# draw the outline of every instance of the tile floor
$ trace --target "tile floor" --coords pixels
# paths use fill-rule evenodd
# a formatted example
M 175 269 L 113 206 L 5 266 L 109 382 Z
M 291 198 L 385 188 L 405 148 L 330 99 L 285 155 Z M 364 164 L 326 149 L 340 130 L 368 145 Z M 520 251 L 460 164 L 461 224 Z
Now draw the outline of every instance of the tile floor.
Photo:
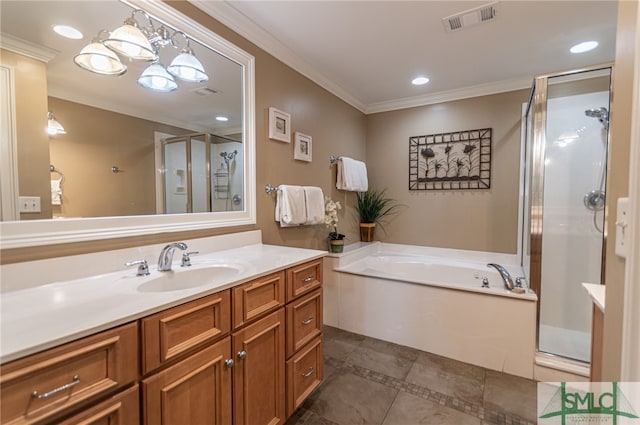
M 536 385 L 534 381 L 482 368 L 425 352 L 325 326 L 324 331 L 324 369 L 325 381 L 294 414 L 285 425 L 334 425 L 376 424 L 383 425 L 445 424 L 458 425 L 512 424 L 534 424 L 536 420 Z

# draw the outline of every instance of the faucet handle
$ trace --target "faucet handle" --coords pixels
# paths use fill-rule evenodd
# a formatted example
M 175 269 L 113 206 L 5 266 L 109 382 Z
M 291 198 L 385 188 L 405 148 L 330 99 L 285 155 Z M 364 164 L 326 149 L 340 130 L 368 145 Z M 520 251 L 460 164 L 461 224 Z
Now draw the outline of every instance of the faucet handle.
M 146 276 L 150 275 L 149 269 L 147 261 L 143 259 L 144 260 L 138 260 L 125 263 L 125 266 L 128 267 L 136 265 L 138 265 L 137 273 L 136 276 Z
M 182 255 L 181 267 L 187 267 L 191 266 L 191 261 L 190 256 L 192 255 L 199 254 L 199 251 L 194 251 L 192 252 L 184 252 Z
M 526 282 L 526 277 L 517 277 L 515 280 L 515 287 L 520 288 L 524 287 L 523 286 L 523 282 Z
M 489 281 L 487 277 L 482 277 L 482 288 L 489 288 Z

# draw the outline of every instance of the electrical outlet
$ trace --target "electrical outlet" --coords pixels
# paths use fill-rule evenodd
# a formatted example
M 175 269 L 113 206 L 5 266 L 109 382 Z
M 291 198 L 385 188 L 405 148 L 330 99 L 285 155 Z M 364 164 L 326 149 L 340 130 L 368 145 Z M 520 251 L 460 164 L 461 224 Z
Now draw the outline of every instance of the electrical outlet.
M 41 206 L 40 197 L 34 196 L 19 196 L 19 213 L 41 213 Z

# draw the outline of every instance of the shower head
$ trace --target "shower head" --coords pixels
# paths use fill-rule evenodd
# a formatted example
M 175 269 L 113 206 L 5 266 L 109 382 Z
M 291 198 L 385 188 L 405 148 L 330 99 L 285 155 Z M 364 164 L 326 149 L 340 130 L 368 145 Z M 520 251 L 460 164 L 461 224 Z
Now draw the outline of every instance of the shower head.
M 606 107 L 602 107 L 598 109 L 594 108 L 589 109 L 585 111 L 585 115 L 589 117 L 596 118 L 600 121 L 607 131 L 609 127 L 609 113 Z

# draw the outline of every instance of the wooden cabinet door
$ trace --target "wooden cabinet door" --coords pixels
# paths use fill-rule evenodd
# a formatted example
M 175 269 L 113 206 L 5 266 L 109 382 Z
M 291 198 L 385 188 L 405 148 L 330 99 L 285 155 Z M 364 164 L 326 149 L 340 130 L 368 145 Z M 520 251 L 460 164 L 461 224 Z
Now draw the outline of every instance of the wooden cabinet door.
M 234 425 L 275 425 L 284 423 L 285 419 L 285 318 L 284 309 L 281 308 L 275 312 L 235 332 L 232 341 L 235 365 L 233 369 L 234 389 Z
M 227 337 L 217 343 L 208 347 L 172 366 L 142 381 L 142 396 L 144 425 L 226 425 L 231 423 L 232 403 L 231 399 L 232 391 L 232 384 L 231 369 L 227 367 L 226 362 L 230 357 L 230 337 Z

